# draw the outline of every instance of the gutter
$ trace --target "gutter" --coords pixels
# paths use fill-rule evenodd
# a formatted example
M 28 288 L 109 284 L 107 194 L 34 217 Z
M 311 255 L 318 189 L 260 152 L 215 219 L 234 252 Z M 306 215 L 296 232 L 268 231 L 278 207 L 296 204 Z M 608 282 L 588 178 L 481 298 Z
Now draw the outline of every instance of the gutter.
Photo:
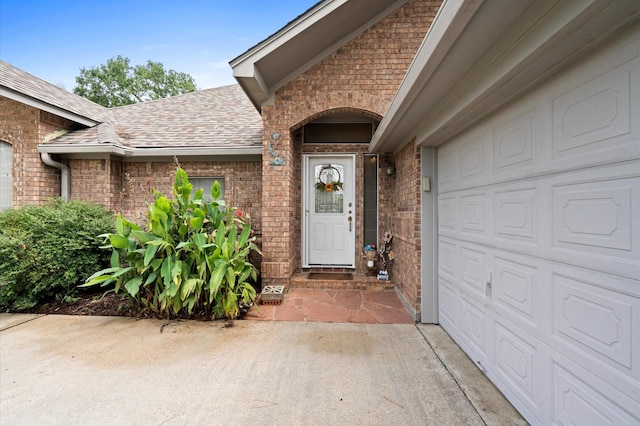
M 41 152 L 40 155 L 43 162 L 47 165 L 61 170 L 61 198 L 65 201 L 69 199 L 70 193 L 70 170 L 68 166 L 59 162 L 55 161 L 51 158 L 50 154 L 46 152 Z

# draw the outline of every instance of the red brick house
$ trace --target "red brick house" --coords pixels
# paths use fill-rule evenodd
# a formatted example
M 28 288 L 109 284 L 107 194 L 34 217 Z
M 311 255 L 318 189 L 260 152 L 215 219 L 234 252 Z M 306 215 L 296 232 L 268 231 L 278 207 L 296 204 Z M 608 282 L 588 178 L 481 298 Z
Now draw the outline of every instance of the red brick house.
M 192 177 L 224 179 L 226 199 L 252 214 L 263 245 L 262 277 L 267 283 L 308 285 L 306 271 L 349 271 L 354 279 L 329 283 L 349 288 L 392 286 L 418 321 L 439 323 L 532 424 L 632 424 L 640 422 L 640 336 L 637 329 L 640 311 L 640 6 L 635 0 L 540 1 L 462 0 L 328 0 L 319 3 L 230 63 L 238 84 L 144 104 L 106 110 L 0 62 L 0 197 L 4 206 L 37 203 L 56 194 L 98 202 L 132 216 L 142 207 L 145 182 L 169 192 L 175 154 Z M 362 247 L 380 243 L 387 229 L 393 234 L 392 274 L 389 282 L 370 277 Z

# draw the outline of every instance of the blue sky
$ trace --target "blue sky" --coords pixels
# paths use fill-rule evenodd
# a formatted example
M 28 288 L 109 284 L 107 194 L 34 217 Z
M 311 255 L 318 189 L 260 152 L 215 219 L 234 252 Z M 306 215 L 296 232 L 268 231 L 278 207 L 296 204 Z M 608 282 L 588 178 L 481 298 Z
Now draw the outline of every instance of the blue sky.
M 272 34 L 315 4 L 318 0 L 209 0 L 155 1 L 121 0 L 101 1 L 41 0 L 0 0 L 0 59 L 53 84 L 72 90 L 81 68 L 95 67 L 118 55 L 128 57 L 133 65 L 144 64 L 149 60 L 163 63 L 165 68 L 187 73 L 194 77 L 199 89 L 221 86 L 234 83 L 229 61 Z

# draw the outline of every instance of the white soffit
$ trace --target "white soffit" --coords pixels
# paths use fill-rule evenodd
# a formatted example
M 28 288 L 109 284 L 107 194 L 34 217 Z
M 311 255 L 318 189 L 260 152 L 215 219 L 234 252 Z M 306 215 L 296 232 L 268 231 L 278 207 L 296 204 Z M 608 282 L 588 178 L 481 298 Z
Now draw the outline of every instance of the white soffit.
M 260 112 L 260 106 L 271 101 L 275 91 L 314 65 L 405 3 L 408 0 L 326 0 L 317 4 L 273 35 L 230 62 L 233 71 L 233 75 L 256 107 Z
M 437 146 L 500 108 L 540 83 L 637 21 L 640 16 L 640 2 L 636 0 L 523 0 L 516 1 L 486 0 L 445 0 L 431 28 L 427 34 L 386 115 L 379 125 L 370 145 L 370 152 L 396 151 L 415 137 L 418 145 Z

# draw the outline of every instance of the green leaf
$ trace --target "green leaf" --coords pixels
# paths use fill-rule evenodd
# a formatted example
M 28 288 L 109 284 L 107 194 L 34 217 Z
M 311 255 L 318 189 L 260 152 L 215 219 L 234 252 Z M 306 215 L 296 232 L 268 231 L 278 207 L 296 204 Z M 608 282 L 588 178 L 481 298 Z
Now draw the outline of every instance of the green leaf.
M 157 271 L 154 271 L 150 273 L 146 280 L 144 284 L 144 286 L 146 286 L 152 283 L 157 279 L 158 275 Z
M 213 184 L 211 188 L 211 192 L 210 192 L 213 199 L 217 201 L 220 198 L 221 194 L 221 187 L 220 183 L 216 180 Z
M 108 275 L 102 275 L 89 280 L 83 284 L 82 284 L 77 287 L 88 287 L 92 286 L 109 281 L 109 282 L 113 281 L 113 280 L 112 276 Z
M 190 241 L 182 241 L 176 246 L 176 250 L 179 250 L 185 248 L 190 249 L 193 245 L 194 244 Z
M 232 268 L 227 268 L 225 275 L 227 282 L 228 287 L 232 290 L 235 288 L 236 281 L 236 277 L 235 272 Z
M 243 228 L 242 232 L 238 241 L 240 247 L 243 247 L 247 242 L 250 235 L 251 230 L 251 226 L 247 224 L 243 226 Z
M 152 260 L 150 264 L 151 267 L 154 271 L 161 267 L 163 260 L 162 258 L 157 258 L 153 260 Z
M 199 231 L 202 228 L 204 221 L 202 218 L 196 217 L 194 218 L 190 218 L 189 220 L 189 224 L 191 228 L 195 231 Z
M 192 239 L 198 249 L 198 250 L 203 251 L 206 244 L 206 234 L 204 233 L 199 233 L 193 235 Z
M 216 268 L 211 275 L 209 284 L 210 298 L 214 299 L 213 298 L 217 293 L 222 283 L 228 266 L 224 263 L 220 263 Z
M 160 222 L 160 223 L 165 222 L 168 220 L 168 216 L 166 212 L 162 209 L 159 207 L 155 205 L 150 205 L 149 208 L 151 216 L 152 221 L 156 220 Z
M 133 278 L 126 282 L 124 286 L 128 293 L 133 297 L 134 297 L 138 294 L 141 282 L 143 277 L 142 276 L 138 276 Z
M 112 246 L 119 249 L 127 249 L 129 246 L 129 239 L 117 234 L 110 234 L 109 236 L 109 240 Z
M 225 240 L 226 234 L 226 227 L 224 221 L 221 221 L 216 232 L 215 238 L 215 242 L 218 247 L 222 246 Z
M 125 233 L 124 229 L 125 227 L 124 223 L 125 221 L 123 217 L 118 213 L 116 216 L 116 222 L 115 220 L 116 229 L 117 233 L 122 235 L 123 234 Z
M 194 292 L 197 287 L 199 280 L 200 279 L 195 278 L 191 278 L 187 280 L 186 280 L 182 286 L 181 289 L 181 300 L 184 300 L 183 301 L 190 295 Z
M 144 258 L 144 266 L 150 265 L 149 264 L 156 254 L 158 247 L 157 245 L 148 245 L 146 249 L 146 250 Z
M 156 235 L 152 233 L 139 230 L 134 230 L 131 232 L 133 236 L 141 242 L 143 243 L 147 243 L 153 240 L 157 240 L 158 239 Z
M 86 279 L 85 282 L 88 282 L 99 276 L 106 275 L 108 275 L 121 269 L 119 266 L 117 267 L 106 268 L 95 273 Z
M 204 190 L 202 188 L 198 188 L 194 194 L 193 198 L 194 202 L 202 202 L 202 198 Z
M 173 265 L 172 264 L 172 260 L 169 256 L 163 260 L 163 261 L 161 269 L 161 275 L 163 278 L 165 287 L 167 287 L 171 284 L 172 280 L 172 276 L 171 273 Z
M 111 255 L 110 262 L 111 267 L 119 267 L 120 265 L 119 258 L 119 254 L 117 250 L 113 250 Z
M 124 268 L 117 268 L 120 269 L 116 271 L 112 276 L 112 278 L 116 278 L 121 276 L 135 268 L 132 267 L 128 267 Z
M 236 244 L 237 234 L 237 230 L 236 226 L 231 226 L 231 228 L 228 234 L 227 239 L 232 250 L 235 250 Z
M 167 198 L 163 196 L 162 196 L 157 199 L 156 200 L 156 205 L 162 212 L 166 213 L 170 213 L 171 209 L 171 204 Z M 167 217 L 166 214 L 165 217 Z
M 227 318 L 233 318 L 237 316 L 238 310 L 237 296 L 231 291 L 227 293 L 227 294 L 223 304 L 224 311 Z

